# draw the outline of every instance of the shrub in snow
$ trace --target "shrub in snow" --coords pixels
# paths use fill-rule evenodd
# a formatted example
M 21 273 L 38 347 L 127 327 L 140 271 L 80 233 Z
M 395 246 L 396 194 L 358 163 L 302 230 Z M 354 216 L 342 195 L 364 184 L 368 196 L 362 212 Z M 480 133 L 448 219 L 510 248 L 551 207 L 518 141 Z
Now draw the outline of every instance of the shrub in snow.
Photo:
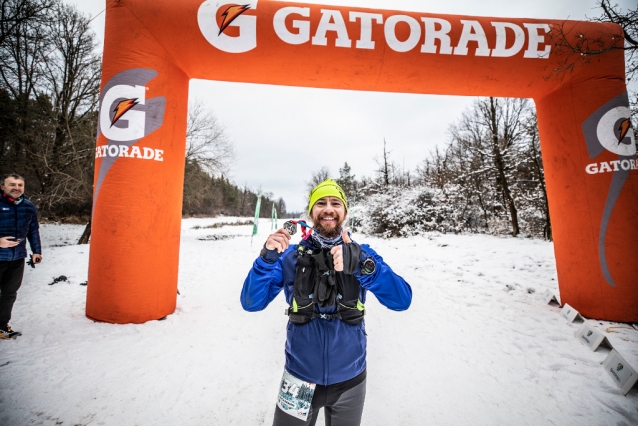
M 442 191 L 424 187 L 401 188 L 397 187 L 388 187 L 376 191 L 366 197 L 359 209 L 362 232 L 387 237 L 404 237 L 430 231 L 451 232 L 458 232 L 463 229 L 458 220 L 459 216 L 451 207 Z
M 423 185 L 409 187 L 389 186 L 369 187 L 364 198 L 350 210 L 351 221 L 350 226 L 355 230 L 368 234 L 387 238 L 396 237 L 404 237 L 431 232 L 452 233 L 469 232 L 502 235 L 512 234 L 508 214 L 499 203 L 491 202 L 478 203 L 467 190 L 458 185 L 446 185 L 443 190 Z M 542 236 L 545 221 L 541 213 L 533 206 L 522 208 L 519 212 L 519 217 L 522 236 Z

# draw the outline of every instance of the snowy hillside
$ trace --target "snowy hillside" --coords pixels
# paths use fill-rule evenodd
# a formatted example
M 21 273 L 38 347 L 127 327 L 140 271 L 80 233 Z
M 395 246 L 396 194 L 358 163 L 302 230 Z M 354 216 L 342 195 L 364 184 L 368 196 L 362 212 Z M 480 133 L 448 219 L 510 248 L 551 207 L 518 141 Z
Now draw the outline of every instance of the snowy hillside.
M 251 244 L 250 225 L 205 228 L 213 223 L 234 221 L 238 218 L 185 219 L 182 224 L 178 308 L 166 320 L 137 325 L 115 325 L 91 322 L 84 314 L 88 258 L 89 246 L 73 245 L 83 231 L 83 226 L 42 225 L 44 263 L 35 269 L 27 268 L 10 325 L 25 334 L 14 341 L 0 341 L 0 425 L 270 425 L 284 362 L 285 318 L 283 294 L 261 313 L 244 313 L 238 301 L 242 283 L 269 231 L 270 221 L 262 220 L 260 234 Z M 391 312 L 369 296 L 366 323 L 368 338 L 368 390 L 362 425 L 371 426 L 402 425 L 638 425 L 638 388 L 623 396 L 600 364 L 609 350 L 590 351 L 573 336 L 579 325 L 566 323 L 556 306 L 545 305 L 541 295 L 547 290 L 557 291 L 553 244 L 539 240 L 473 235 L 432 234 L 419 237 L 385 240 L 354 234 L 355 241 L 370 243 L 413 288 L 413 304 L 407 312 Z M 628 325 L 594 321 L 633 367 L 638 368 L 638 331 Z M 70 281 L 47 285 L 60 275 L 67 276 Z

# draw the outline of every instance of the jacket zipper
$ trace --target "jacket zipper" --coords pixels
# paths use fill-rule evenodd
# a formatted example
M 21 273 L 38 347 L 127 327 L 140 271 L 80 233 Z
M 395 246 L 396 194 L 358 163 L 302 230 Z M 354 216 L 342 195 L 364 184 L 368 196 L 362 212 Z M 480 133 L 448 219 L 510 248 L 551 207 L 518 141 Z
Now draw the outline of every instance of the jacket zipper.
M 328 334 L 329 326 L 328 328 L 326 323 L 322 323 L 322 325 L 324 329 L 324 384 L 328 384 L 329 361 L 328 355 L 329 355 L 328 345 L 329 341 Z M 323 321 L 320 318 L 319 321 Z
M 18 222 L 17 205 L 13 203 L 14 213 L 14 227 L 15 231 L 14 235 L 16 240 L 18 239 Z M 16 248 L 19 247 L 19 243 L 16 247 L 12 247 L 13 252 L 12 256 L 12 260 L 17 260 L 15 259 L 16 255 Z

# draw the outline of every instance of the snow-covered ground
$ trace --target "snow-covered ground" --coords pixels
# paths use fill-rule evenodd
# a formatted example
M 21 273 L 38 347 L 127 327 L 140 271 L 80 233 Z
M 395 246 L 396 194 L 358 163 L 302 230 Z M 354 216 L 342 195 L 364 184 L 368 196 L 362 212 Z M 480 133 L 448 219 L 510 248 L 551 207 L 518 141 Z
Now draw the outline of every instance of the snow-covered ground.
M 261 313 L 247 313 L 241 309 L 239 298 L 242 282 L 269 231 L 270 222 L 262 219 L 260 233 L 251 246 L 250 225 L 192 229 L 237 218 L 183 220 L 177 310 L 165 320 L 136 325 L 115 325 L 93 322 L 84 316 L 87 269 L 89 245 L 73 245 L 83 231 L 83 226 L 43 225 L 44 263 L 35 269 L 28 268 L 13 313 L 12 326 L 24 333 L 15 341 L 0 341 L 0 425 L 270 425 L 284 362 L 285 323 L 283 294 Z M 638 388 L 623 396 L 601 365 L 609 350 L 590 351 L 573 336 L 579 325 L 566 323 L 559 315 L 559 307 L 543 304 L 542 295 L 547 289 L 558 292 L 552 243 L 538 240 L 477 235 L 432 235 L 394 240 L 382 240 L 355 234 L 355 241 L 370 243 L 413 288 L 413 304 L 407 312 L 390 312 L 372 297 L 368 298 L 366 324 L 368 339 L 368 386 L 363 426 L 409 425 L 638 425 Z M 626 325 L 592 320 L 633 367 L 638 367 L 638 330 Z M 70 281 L 47 285 L 60 275 L 67 276 Z

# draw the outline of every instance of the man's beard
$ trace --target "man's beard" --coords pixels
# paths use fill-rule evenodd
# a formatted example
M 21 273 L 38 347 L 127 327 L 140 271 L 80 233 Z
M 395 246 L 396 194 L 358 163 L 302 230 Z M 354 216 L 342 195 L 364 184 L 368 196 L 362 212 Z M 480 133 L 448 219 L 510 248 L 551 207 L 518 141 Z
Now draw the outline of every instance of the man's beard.
M 13 199 L 19 199 L 22 195 L 23 193 L 19 191 L 15 191 L 15 194 L 13 193 L 14 191 L 8 191 L 10 192 L 2 191 L 5 195 Z
M 313 218 L 313 226 L 319 233 L 322 237 L 330 239 L 337 237 L 340 234 L 344 220 L 344 218 L 342 218 L 337 215 L 333 216 L 323 216 L 326 217 L 334 217 L 336 220 L 336 227 L 329 229 L 324 228 L 321 224 L 319 218 Z

